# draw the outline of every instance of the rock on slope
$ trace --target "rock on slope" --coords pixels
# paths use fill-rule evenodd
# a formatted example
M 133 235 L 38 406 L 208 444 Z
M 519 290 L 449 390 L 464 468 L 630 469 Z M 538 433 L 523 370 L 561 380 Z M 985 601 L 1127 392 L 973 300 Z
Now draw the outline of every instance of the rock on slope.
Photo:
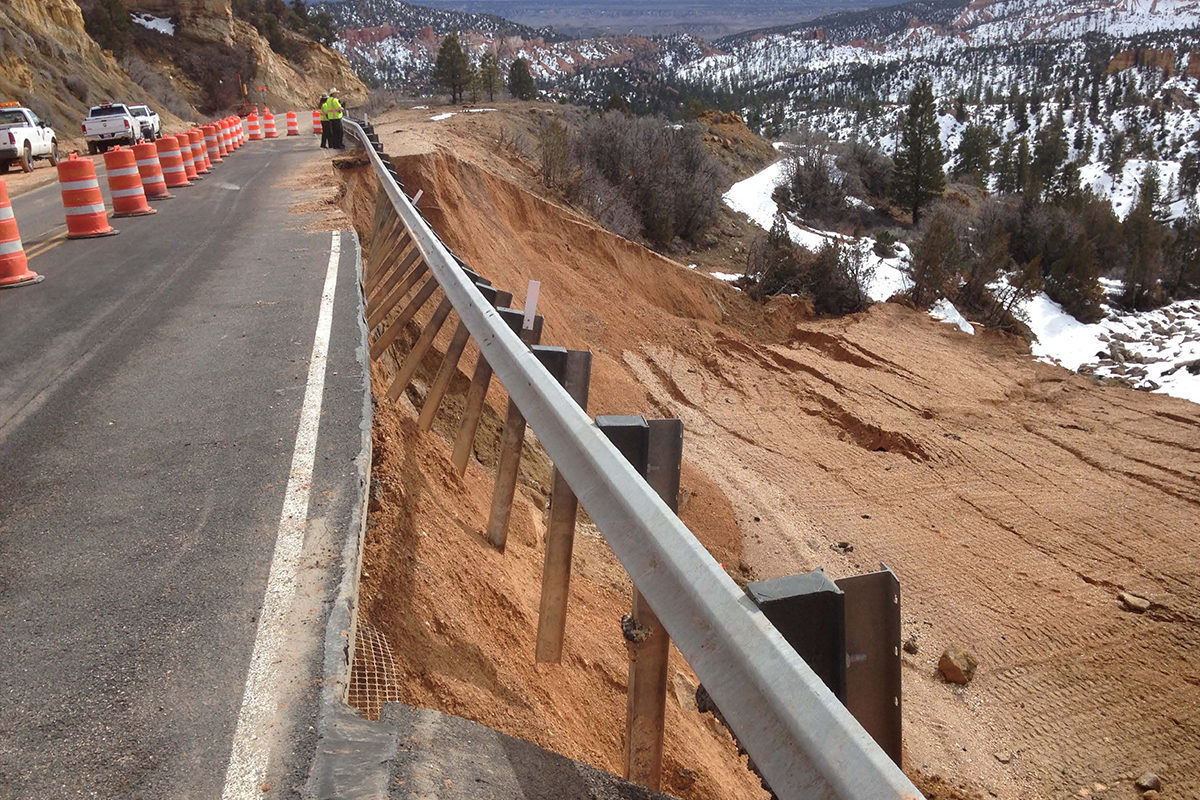
M 53 122 L 60 134 L 76 132 L 77 122 L 86 112 L 87 105 L 81 97 L 141 98 L 146 94 L 113 59 L 86 33 L 80 8 L 73 0 L 5 0 L 0 6 L 0 99 L 21 102 Z M 177 120 L 169 115 L 164 121 L 169 124 Z

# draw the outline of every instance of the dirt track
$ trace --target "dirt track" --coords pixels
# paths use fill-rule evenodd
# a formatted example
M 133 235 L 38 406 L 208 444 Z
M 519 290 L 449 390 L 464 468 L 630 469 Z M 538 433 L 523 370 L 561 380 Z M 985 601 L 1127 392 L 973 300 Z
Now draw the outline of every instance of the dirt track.
M 729 288 L 611 235 L 526 191 L 534 185 L 530 170 L 491 147 L 498 127 L 524 124 L 528 111 L 519 114 L 496 112 L 428 122 L 429 112 L 401 112 L 376 122 L 410 192 L 423 189 L 422 208 L 445 240 L 476 268 L 520 297 L 529 278 L 541 280 L 546 342 L 595 351 L 591 412 L 678 415 L 685 421 L 684 520 L 736 577 L 760 579 L 823 566 L 837 576 L 874 569 L 883 560 L 899 574 L 903 589 L 905 635 L 916 636 L 920 652 L 904 656 L 906 771 L 937 796 L 1136 798 L 1131 779 L 1148 768 L 1160 772 L 1164 798 L 1200 797 L 1200 559 L 1200 405 L 1111 387 L 1030 360 L 1019 343 L 994 334 L 970 337 L 898 305 L 882 305 L 850 319 L 809 320 L 787 303 L 762 309 Z M 481 542 L 492 473 L 476 462 L 463 482 L 449 470 L 446 436 L 417 436 L 410 405 L 380 406 L 376 437 L 379 488 L 363 584 L 365 617 L 388 638 L 398 660 L 400 698 L 475 719 L 611 770 L 619 764 L 624 703 L 624 652 L 617 630 L 627 581 L 601 541 L 585 532 L 578 546 L 565 665 L 541 670 L 532 664 L 547 466 L 541 460 L 526 470 L 509 551 L 501 557 Z M 742 771 L 727 737 L 673 698 L 668 719 L 668 789 L 687 797 L 757 797 L 755 782 Z M 936 676 L 936 659 L 950 641 L 966 645 L 981 661 L 978 675 L 968 687 L 951 687 Z M 1142 616 L 1125 610 L 1115 596 L 1124 589 L 1152 600 Z M 348 197 L 360 221 L 371 197 L 353 177 Z M 493 388 L 492 408 L 503 410 L 503 392 Z M 681 687 L 692 678 L 679 660 Z

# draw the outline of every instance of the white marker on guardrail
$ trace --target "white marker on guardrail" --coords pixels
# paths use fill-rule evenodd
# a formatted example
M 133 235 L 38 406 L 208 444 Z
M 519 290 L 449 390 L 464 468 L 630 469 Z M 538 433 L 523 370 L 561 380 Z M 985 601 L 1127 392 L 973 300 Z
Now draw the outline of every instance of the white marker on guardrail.
M 524 313 L 523 326 L 523 330 L 533 330 L 537 304 L 540 288 L 540 281 L 530 281 L 528 287 L 526 297 Z

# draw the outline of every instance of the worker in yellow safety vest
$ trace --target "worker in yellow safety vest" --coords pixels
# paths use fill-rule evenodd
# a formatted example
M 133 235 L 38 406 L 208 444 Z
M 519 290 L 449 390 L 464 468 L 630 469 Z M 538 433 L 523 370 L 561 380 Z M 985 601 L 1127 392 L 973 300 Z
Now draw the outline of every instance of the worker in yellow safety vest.
M 332 133 L 330 139 L 330 146 L 336 149 L 344 149 L 344 144 L 343 140 L 344 134 L 342 118 L 343 114 L 343 107 L 338 96 L 338 90 L 334 88 L 329 91 L 327 99 L 322 106 L 325 118 L 329 121 L 326 125 L 332 125 Z
M 318 103 L 318 110 L 321 129 L 321 137 L 320 146 L 323 150 L 329 146 L 330 136 L 330 126 L 326 124 L 326 113 L 323 108 L 329 96 L 323 93 L 320 97 Z

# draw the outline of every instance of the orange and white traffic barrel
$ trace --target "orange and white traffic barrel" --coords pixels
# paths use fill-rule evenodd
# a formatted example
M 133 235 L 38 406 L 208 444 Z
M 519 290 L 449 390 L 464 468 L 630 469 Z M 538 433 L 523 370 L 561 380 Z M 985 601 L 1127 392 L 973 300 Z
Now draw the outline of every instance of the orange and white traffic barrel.
M 230 138 L 227 119 L 221 119 L 214 123 L 217 137 L 220 156 L 226 157 L 231 153 Z
M 155 142 L 167 187 L 173 188 L 192 186 L 188 178 L 178 140 L 171 136 L 164 136 Z
M 195 181 L 200 180 L 195 167 L 193 152 L 191 146 L 190 139 L 186 133 L 182 133 L 175 136 L 180 153 L 186 176 L 189 181 Z
M 198 128 L 192 128 L 185 133 L 189 140 L 195 168 L 198 174 L 202 175 L 210 173 L 210 167 L 207 160 L 203 134 Z
M 0 288 L 11 288 L 41 282 L 44 277 L 28 269 L 28 262 L 8 195 L 5 181 L 0 178 Z
M 312 133 L 315 135 L 320 134 L 322 129 L 322 123 L 320 117 L 320 110 L 312 110 Z
M 278 138 L 278 133 L 276 128 L 275 117 L 268 108 L 264 110 L 263 121 L 263 132 L 265 138 Z
M 208 157 L 210 164 L 220 163 L 223 161 L 219 147 L 217 130 L 216 126 L 210 124 L 202 127 Z
M 252 141 L 262 140 L 263 136 L 261 131 L 259 119 L 257 113 L 251 113 L 248 118 L 249 134 L 248 138 Z
M 246 134 L 243 125 L 243 121 L 241 117 L 235 115 L 232 119 L 233 123 L 235 143 L 238 148 L 244 145 L 246 138 Z
M 113 217 L 142 216 L 158 213 L 148 205 L 134 150 L 118 146 L 104 154 L 107 179 L 113 206 Z
M 174 196 L 169 193 L 162 170 L 156 145 L 152 143 L 141 143 L 132 147 L 144 192 L 148 200 L 173 199 Z
M 82 158 L 73 153 L 67 158 L 59 161 L 57 168 L 69 239 L 89 238 L 117 234 L 116 230 L 109 225 L 105 206 L 92 159 Z
M 226 146 L 230 153 L 235 151 L 240 148 L 240 145 L 236 131 L 235 117 L 227 117 L 224 121 L 225 140 Z
M 287 136 L 298 136 L 300 135 L 298 118 L 296 112 L 292 111 L 288 111 L 286 115 L 287 131 Z

